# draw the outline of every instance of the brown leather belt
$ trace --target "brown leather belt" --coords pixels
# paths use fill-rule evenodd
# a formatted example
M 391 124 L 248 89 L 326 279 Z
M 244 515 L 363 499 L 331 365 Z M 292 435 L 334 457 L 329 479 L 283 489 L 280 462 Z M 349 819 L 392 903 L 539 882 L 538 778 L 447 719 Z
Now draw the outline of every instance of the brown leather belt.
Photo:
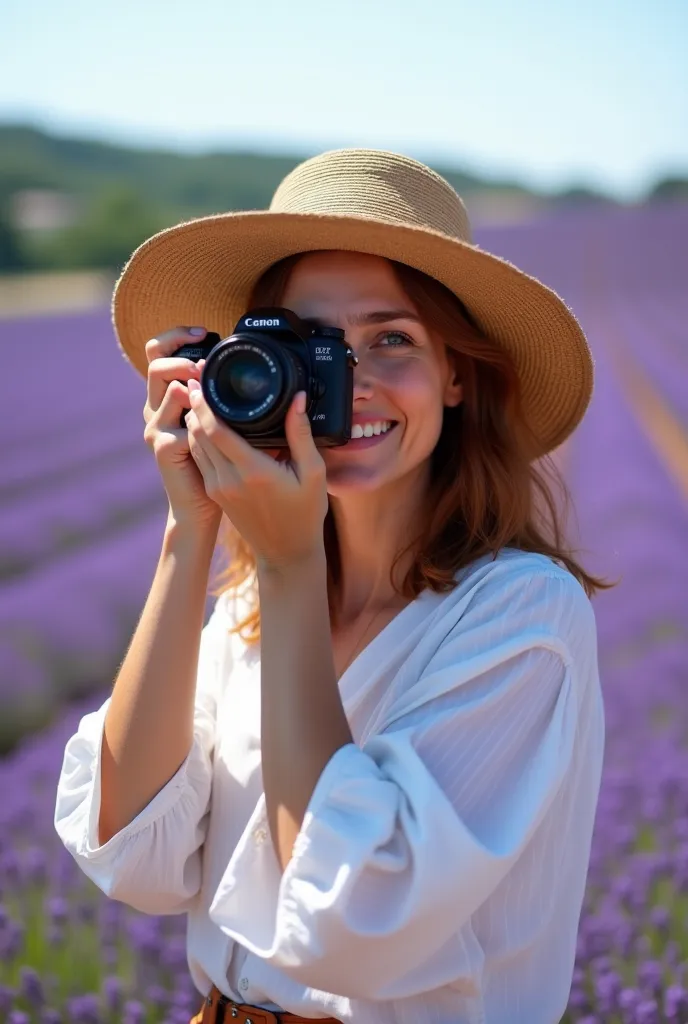
M 247 1004 L 239 1004 L 221 993 L 218 987 L 214 986 L 205 1000 L 198 1014 L 192 1018 L 190 1024 L 311 1024 L 314 1019 L 321 1024 L 342 1024 L 333 1017 L 321 1018 L 307 1018 L 284 1011 L 275 1013 L 265 1009 Z

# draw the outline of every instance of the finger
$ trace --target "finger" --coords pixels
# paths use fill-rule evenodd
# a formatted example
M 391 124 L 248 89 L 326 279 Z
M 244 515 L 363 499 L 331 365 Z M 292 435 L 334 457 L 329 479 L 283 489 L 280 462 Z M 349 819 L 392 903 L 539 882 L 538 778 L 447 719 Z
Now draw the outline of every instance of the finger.
M 182 416 L 190 407 L 187 386 L 182 383 L 173 381 L 169 386 L 158 408 L 153 411 L 147 404 L 144 410 L 144 420 L 149 425 L 154 424 L 157 429 L 161 430 L 184 433 L 185 425 Z
M 287 413 L 285 420 L 285 431 L 292 460 L 296 468 L 297 475 L 301 478 L 303 473 L 324 466 L 323 461 L 313 439 L 310 421 L 306 411 L 306 393 L 302 391 L 296 394 Z
M 199 383 L 189 380 L 189 399 L 200 426 L 210 443 L 220 452 L 222 456 L 234 465 L 240 476 L 250 475 L 262 469 L 274 468 L 274 461 L 261 450 L 253 447 L 242 437 L 214 415 L 205 400 Z
M 188 382 L 189 379 L 199 379 L 201 371 L 193 361 L 183 358 L 161 357 L 149 364 L 147 379 L 147 402 L 150 408 L 154 412 L 159 409 L 170 385 L 175 381 Z M 191 408 L 187 400 L 186 408 Z M 186 387 L 183 394 L 187 394 Z
M 218 489 L 221 480 L 229 486 L 239 485 L 240 478 L 231 462 L 212 444 L 204 433 L 195 411 L 191 410 L 186 415 L 185 420 L 187 427 L 190 453 L 196 462 L 204 477 L 207 492 L 212 496 L 211 491 Z
M 149 364 L 155 359 L 168 356 L 184 344 L 197 343 L 203 339 L 207 333 L 206 328 L 201 326 L 175 327 L 156 336 L 146 343 L 145 350 Z
M 217 470 L 212 460 L 204 450 L 198 439 L 194 437 L 189 430 L 188 437 L 190 454 L 202 475 L 206 491 L 209 495 L 216 492 L 218 481 Z M 187 420 L 193 415 L 191 412 L 187 414 Z
M 289 461 L 290 455 L 288 447 L 282 447 L 278 448 L 266 448 L 260 449 L 276 462 L 281 463 Z

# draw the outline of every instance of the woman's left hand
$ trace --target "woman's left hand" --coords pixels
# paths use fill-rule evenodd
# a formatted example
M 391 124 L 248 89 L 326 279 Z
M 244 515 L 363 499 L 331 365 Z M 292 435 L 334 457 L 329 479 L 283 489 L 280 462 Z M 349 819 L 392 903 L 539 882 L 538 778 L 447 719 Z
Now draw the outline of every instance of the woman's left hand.
M 289 448 L 289 459 L 277 459 L 263 450 L 252 447 L 246 440 L 215 416 L 205 400 L 199 383 L 193 379 L 189 383 L 189 395 L 192 408 L 186 416 L 191 454 L 203 477 L 207 495 L 219 506 L 252 549 L 261 568 L 288 568 L 323 551 L 323 525 L 328 506 L 325 465 L 313 439 L 309 420 L 305 410 L 305 392 L 297 394 L 286 415 L 285 430 Z

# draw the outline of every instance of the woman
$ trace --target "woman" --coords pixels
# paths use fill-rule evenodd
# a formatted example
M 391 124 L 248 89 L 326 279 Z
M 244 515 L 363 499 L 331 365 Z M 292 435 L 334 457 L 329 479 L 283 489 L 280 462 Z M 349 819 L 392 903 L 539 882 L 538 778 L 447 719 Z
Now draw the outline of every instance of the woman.
M 169 497 L 169 516 L 153 587 L 109 701 L 83 719 L 66 749 L 56 806 L 56 831 L 82 868 L 106 894 L 151 914 L 188 912 L 188 959 L 195 984 L 207 998 L 195 1021 L 339 1020 L 368 1024 L 467 1022 L 553 1024 L 566 1009 L 600 779 L 604 734 L 591 595 L 605 583 L 588 575 L 565 549 L 542 458 L 569 436 L 584 414 L 592 389 L 592 358 L 577 322 L 557 295 L 511 265 L 474 247 L 462 201 L 439 175 L 411 159 L 382 151 L 340 150 L 306 161 L 281 182 L 269 210 L 207 217 L 164 231 L 136 250 L 116 288 L 113 317 L 121 347 L 148 383 L 145 431 Z M 300 392 L 286 414 L 289 460 L 255 448 L 212 414 L 199 385 L 200 367 L 171 353 L 211 329 L 227 335 L 242 312 L 260 305 L 282 305 L 308 320 L 342 328 L 355 355 L 352 441 L 337 448 L 316 448 Z M 209 572 L 220 527 L 231 562 L 212 616 L 201 632 Z

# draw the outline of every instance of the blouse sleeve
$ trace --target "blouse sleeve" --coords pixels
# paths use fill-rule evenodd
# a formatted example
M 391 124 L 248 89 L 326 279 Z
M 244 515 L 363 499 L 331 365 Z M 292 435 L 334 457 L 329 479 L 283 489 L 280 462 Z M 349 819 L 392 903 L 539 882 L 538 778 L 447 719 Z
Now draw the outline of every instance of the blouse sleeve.
M 577 769 L 578 684 L 576 661 L 582 668 L 596 642 L 590 604 L 576 581 L 561 574 L 525 580 L 491 593 L 489 585 L 453 625 L 409 693 L 405 712 L 362 746 L 347 744 L 332 756 L 314 789 L 290 862 L 260 903 L 245 900 L 245 892 L 258 892 L 260 864 L 248 830 L 234 853 L 210 911 L 212 919 L 229 935 L 303 984 L 354 998 L 381 1000 L 400 998 L 458 981 L 464 952 L 460 930 L 510 872 L 545 818 L 550 817 L 552 842 L 568 843 L 571 813 L 558 798 L 565 778 Z M 594 806 L 587 821 L 578 822 L 581 856 L 585 858 L 585 833 L 591 831 Z
M 185 911 L 201 885 L 200 848 L 206 836 L 211 785 L 219 672 L 229 622 L 221 595 L 201 634 L 195 699 L 193 741 L 189 753 L 173 776 L 129 824 L 100 847 L 98 840 L 98 823 L 100 810 L 101 752 L 105 716 L 110 703 L 109 697 L 98 710 L 84 716 L 66 746 L 57 789 L 54 823 L 58 835 L 81 869 L 108 896 L 149 914 L 173 914 Z

